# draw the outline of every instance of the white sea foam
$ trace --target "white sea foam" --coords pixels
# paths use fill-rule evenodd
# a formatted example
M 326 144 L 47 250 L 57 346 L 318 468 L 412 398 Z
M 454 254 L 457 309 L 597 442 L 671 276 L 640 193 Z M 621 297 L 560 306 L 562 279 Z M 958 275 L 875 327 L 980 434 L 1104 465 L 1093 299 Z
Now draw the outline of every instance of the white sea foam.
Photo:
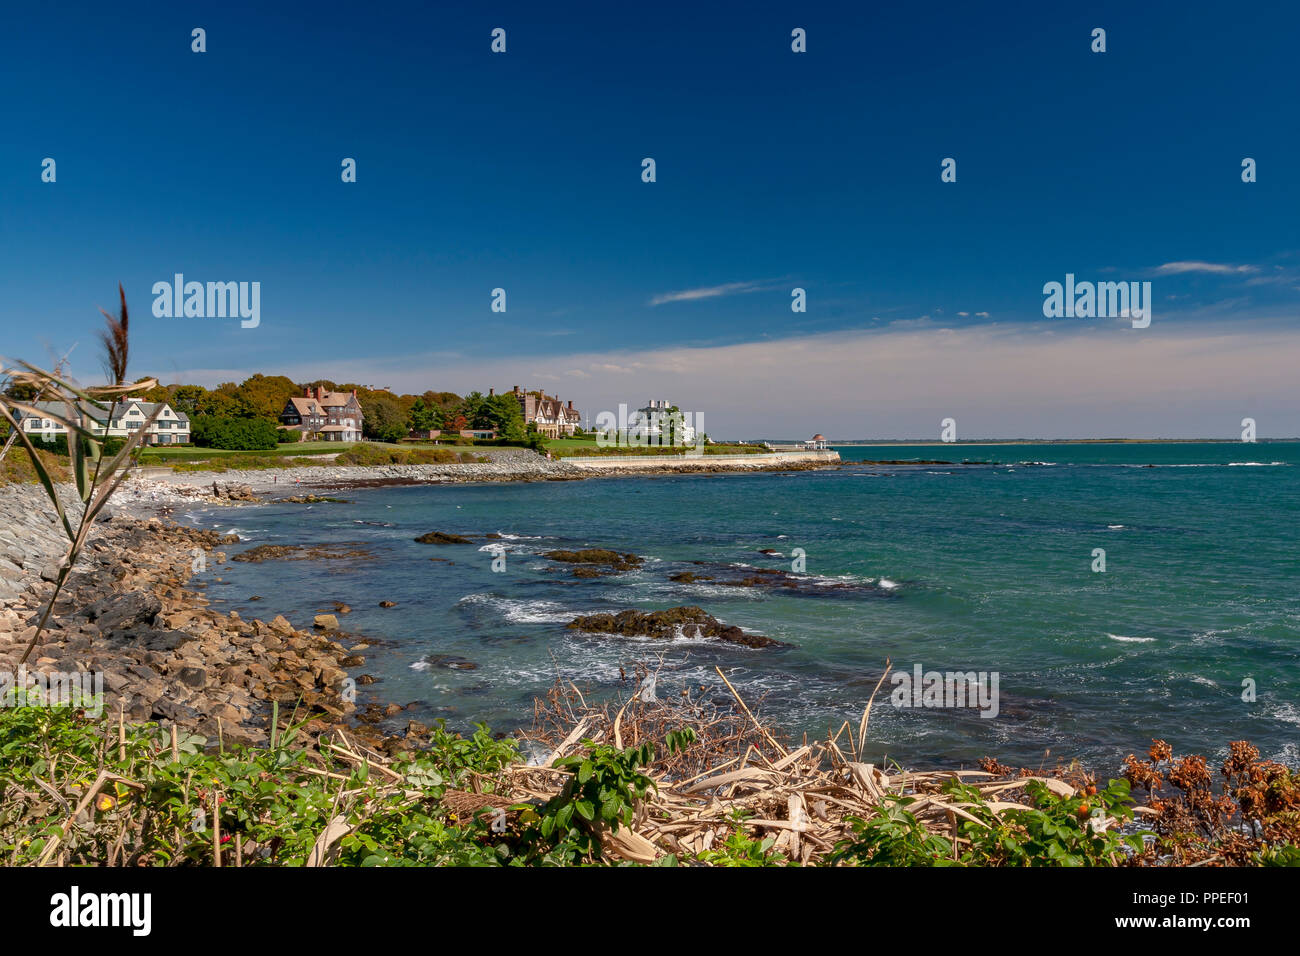
M 892 590 L 900 587 L 899 583 L 882 576 L 879 580 L 879 586 L 883 588 Z
M 1265 710 L 1265 714 L 1268 718 L 1295 725 L 1300 726 L 1300 712 L 1292 702 L 1282 702 L 1282 703 L 1270 706 Z
M 456 605 L 484 605 L 497 612 L 509 623 L 567 623 L 580 613 L 565 608 L 557 602 L 510 599 L 487 593 L 473 593 L 460 599 Z
M 1134 643 L 1146 643 L 1153 642 L 1157 639 L 1149 637 L 1139 637 L 1119 635 L 1107 632 L 1107 636 L 1111 639 L 1119 642 Z
M 763 601 L 766 595 L 758 588 L 742 588 L 703 581 L 687 582 L 662 582 L 644 580 L 639 582 L 627 582 L 628 586 L 608 593 L 608 598 L 615 601 L 639 602 L 649 600 L 675 599 L 678 595 L 687 594 L 697 598 L 713 598 L 731 600 Z
M 537 553 L 524 547 L 511 547 L 504 544 L 499 541 L 493 540 L 479 547 L 476 551 L 481 552 L 495 554 L 499 553 L 520 554 Z
M 1290 463 L 1282 461 L 1262 462 L 1247 461 L 1246 462 L 1212 463 L 1183 463 L 1153 464 L 1121 464 L 1117 467 L 1136 468 L 1209 468 L 1232 467 L 1275 467 L 1286 466 Z
M 584 636 L 600 637 L 603 641 L 616 642 L 634 642 L 637 646 L 675 648 L 686 646 L 716 647 L 722 646 L 744 650 L 749 649 L 742 645 L 725 643 L 713 638 L 680 632 L 683 625 L 676 625 L 678 632 L 673 638 L 662 638 L 643 636 L 633 636 L 601 632 L 582 632 Z

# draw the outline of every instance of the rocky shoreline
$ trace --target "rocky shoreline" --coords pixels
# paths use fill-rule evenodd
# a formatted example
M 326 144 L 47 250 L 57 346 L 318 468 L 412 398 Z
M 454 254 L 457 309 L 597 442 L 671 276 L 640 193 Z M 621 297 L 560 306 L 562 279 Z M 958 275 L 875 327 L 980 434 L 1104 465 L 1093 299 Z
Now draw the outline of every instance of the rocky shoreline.
M 202 593 L 203 583 L 189 583 L 196 566 L 221 565 L 227 560 L 220 547 L 237 539 L 128 512 L 145 507 L 168 507 L 167 501 L 128 492 L 116 513 L 101 518 L 57 603 L 48 628 L 23 666 L 25 683 L 61 681 L 97 688 L 102 679 L 103 712 L 134 722 L 153 721 L 227 743 L 266 743 L 273 704 L 278 704 L 282 723 L 291 719 L 313 735 L 344 725 L 351 735 L 388 752 L 405 748 L 404 734 L 383 734 L 375 725 L 386 719 L 388 731 L 400 728 L 400 705 L 357 707 L 355 681 L 346 668 L 364 665 L 365 643 L 331 627 L 301 631 L 279 614 L 267 622 L 214 611 Z M 51 594 L 65 545 L 43 491 L 35 485 L 0 485 L 0 673 L 8 676 L 4 691 L 18 686 L 19 661 L 36 630 L 35 623 Z M 77 503 L 69 491 L 64 506 L 75 510 Z
M 558 481 L 682 474 L 715 474 L 814 470 L 838 466 L 840 462 L 797 460 L 773 464 L 768 456 L 755 463 L 733 460 L 715 462 L 704 459 L 686 459 L 670 463 L 654 460 L 641 465 L 632 458 L 617 460 L 618 468 L 587 467 L 559 459 L 549 459 L 526 448 L 493 448 L 490 461 L 467 463 L 400 465 L 326 465 L 272 469 L 234 469 L 223 471 L 176 471 L 158 468 L 148 468 L 145 480 L 162 489 L 170 487 L 181 493 L 196 495 L 199 489 L 246 489 L 252 496 L 267 495 L 278 498 L 296 495 L 300 489 L 333 490 L 382 486 L 492 482 Z
M 289 497 L 302 488 L 335 489 L 375 486 L 564 480 L 590 477 L 587 473 L 560 460 L 550 460 L 528 449 L 505 448 L 494 449 L 489 462 L 399 465 L 321 465 L 301 467 L 215 471 L 175 471 L 153 468 L 148 470 L 148 480 L 159 486 L 205 488 L 246 487 L 254 494 Z

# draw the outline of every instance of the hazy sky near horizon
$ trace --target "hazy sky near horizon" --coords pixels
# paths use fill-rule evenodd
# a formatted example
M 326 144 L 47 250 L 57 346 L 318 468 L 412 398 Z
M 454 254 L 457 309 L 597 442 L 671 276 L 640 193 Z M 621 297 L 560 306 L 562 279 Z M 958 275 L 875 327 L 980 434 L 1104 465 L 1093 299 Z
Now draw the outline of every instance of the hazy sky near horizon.
M 899 10 L 844 3 L 594 4 L 313 4 L 307 16 L 235 1 L 179 7 L 151 3 L 14 9 L 1 36 L 7 121 L 0 161 L 0 355 L 45 361 L 72 348 L 73 371 L 88 383 L 101 379 L 94 336 L 122 281 L 133 313 L 133 374 L 212 385 L 260 372 L 422 391 L 532 387 L 570 398 L 588 415 L 661 397 L 702 414 L 714 437 L 935 438 L 943 417 L 957 418 L 959 437 L 1234 437 L 1248 416 L 1266 437 L 1300 435 L 1300 144 L 1293 49 L 1300 9 L 1289 4 L 940 4 Z M 1154 316 L 1146 330 L 1111 318 L 1043 318 L 1043 285 L 1070 274 L 1087 281 L 1151 282 Z M 152 286 L 179 273 L 189 281 L 260 282 L 260 320 L 154 317 Z M 492 28 L 507 29 L 507 53 L 490 52 Z M 206 29 L 207 53 L 191 53 L 191 28 Z M 1106 28 L 1107 52 L 1091 53 L 1092 28 Z M 790 51 L 793 28 L 807 29 L 807 53 Z M 356 158 L 357 182 L 340 181 L 342 158 Z M 807 312 L 790 311 L 792 288 L 807 290 Z M 1242 158 L 1256 159 L 1258 182 L 1242 183 Z M 957 182 L 940 182 L 943 158 L 956 159 Z M 492 289 L 506 289 L 507 312 L 490 311 Z M 655 158 L 657 182 L 642 183 L 642 158 Z M 57 181 L 41 182 L 43 158 L 57 160 Z

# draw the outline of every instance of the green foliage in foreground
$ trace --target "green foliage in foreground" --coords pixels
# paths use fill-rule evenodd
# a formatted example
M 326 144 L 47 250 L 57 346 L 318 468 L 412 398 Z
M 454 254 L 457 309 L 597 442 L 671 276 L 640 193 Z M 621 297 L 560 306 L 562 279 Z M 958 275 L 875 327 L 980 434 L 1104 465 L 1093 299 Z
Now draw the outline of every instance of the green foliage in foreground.
M 622 749 L 587 739 L 582 751 L 555 763 L 568 776 L 554 798 L 521 804 L 493 791 L 492 780 L 522 757 L 514 740 L 498 740 L 482 724 L 468 737 L 447 732 L 441 723 L 428 733 L 427 749 L 404 755 L 380 768 L 315 749 L 291 728 L 263 748 L 226 748 L 190 734 L 173 741 L 155 725 L 129 725 L 120 741 L 115 720 L 92 720 L 70 707 L 0 707 L 0 865 L 213 865 L 233 865 L 238 846 L 242 865 L 302 866 L 313 858 L 335 866 L 520 866 L 623 865 L 604 852 L 605 840 L 623 827 L 637 829 L 655 782 L 649 773 L 660 747 L 677 753 L 696 740 L 691 729 L 670 732 L 660 746 L 650 742 Z M 961 810 L 955 836 L 926 829 L 913 812 L 914 796 L 890 796 L 867 818 L 848 817 L 850 829 L 820 865 L 913 866 L 1118 866 L 1164 853 L 1165 837 L 1118 829 L 1134 817 L 1128 781 L 1114 779 L 1104 788 L 1063 798 L 1035 780 L 1026 785 L 1025 805 L 993 807 L 976 788 L 953 781 L 943 791 L 945 803 Z M 774 849 L 774 837 L 755 835 L 739 810 L 711 847 L 690 858 L 663 856 L 652 865 L 789 866 L 796 863 Z M 1300 865 L 1300 850 L 1281 839 L 1243 861 L 1248 865 Z M 466 800 L 482 809 L 454 811 Z M 334 839 L 320 843 L 334 822 Z
M 948 798 L 966 813 L 957 827 L 958 842 L 924 828 L 907 808 L 917 800 L 906 796 L 889 796 L 877 815 L 868 820 L 850 818 L 854 836 L 839 843 L 832 857 L 835 861 L 859 865 L 910 866 L 1114 866 L 1124 862 L 1129 852 L 1140 853 L 1145 845 L 1143 833 L 1124 835 L 1115 829 L 1095 826 L 1104 817 L 1120 823 L 1133 819 L 1131 792 L 1127 780 L 1111 780 L 1108 786 L 1090 797 L 1082 794 L 1068 798 L 1055 795 L 1042 782 L 1032 781 L 1025 787 L 1033 807 L 1025 809 L 1006 809 L 995 815 L 976 788 L 952 782 L 943 789 Z
M 336 865 L 494 865 L 502 859 L 483 838 L 486 829 L 479 820 L 457 821 L 442 808 L 439 798 L 471 768 L 489 773 L 519 758 L 514 742 L 496 740 L 484 729 L 467 739 L 435 727 L 429 750 L 391 764 L 398 781 L 365 765 L 333 761 L 302 749 L 291 730 L 271 747 L 207 752 L 203 738 L 182 736 L 175 756 L 169 738 L 153 725 L 128 727 L 122 745 L 109 721 L 90 721 L 69 708 L 14 707 L 0 710 L 0 865 L 36 864 L 53 838 L 60 841 L 51 858 L 75 865 L 212 865 L 214 858 L 214 823 L 224 865 L 233 865 L 236 837 L 243 849 L 243 865 L 302 866 L 331 820 L 340 817 L 350 831 L 337 841 Z M 87 794 L 102 770 L 114 775 L 64 832 L 72 810 L 63 801 Z

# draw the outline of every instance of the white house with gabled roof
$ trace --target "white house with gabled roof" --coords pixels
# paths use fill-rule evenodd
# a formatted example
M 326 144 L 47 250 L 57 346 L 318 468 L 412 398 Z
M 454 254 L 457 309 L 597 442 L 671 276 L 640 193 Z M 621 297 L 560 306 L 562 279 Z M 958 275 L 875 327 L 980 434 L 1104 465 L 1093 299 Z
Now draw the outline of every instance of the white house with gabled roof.
M 186 444 L 190 441 L 190 420 L 185 413 L 176 411 L 166 403 L 154 403 L 130 399 L 117 401 L 108 407 L 100 407 L 87 402 L 78 402 L 71 410 L 73 423 L 88 430 L 97 437 L 125 438 L 145 427 L 145 423 L 160 404 L 161 408 L 156 419 L 148 425 L 142 445 Z M 60 419 L 69 419 L 69 406 L 61 402 L 39 402 L 31 404 L 36 413 L 20 412 L 16 416 L 19 426 L 30 439 L 49 443 L 62 434 L 65 438 L 68 430 Z

